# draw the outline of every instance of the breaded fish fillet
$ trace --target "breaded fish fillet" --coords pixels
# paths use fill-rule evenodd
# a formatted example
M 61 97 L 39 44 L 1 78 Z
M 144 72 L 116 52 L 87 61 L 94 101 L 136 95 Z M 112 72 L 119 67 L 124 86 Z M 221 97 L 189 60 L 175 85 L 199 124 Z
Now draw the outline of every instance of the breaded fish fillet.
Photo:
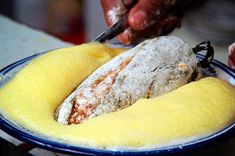
M 183 41 L 179 38 L 172 36 L 164 36 L 144 41 L 135 47 L 116 57 L 107 63 L 103 65 L 94 72 L 78 86 L 78 88 L 69 95 L 57 109 L 55 113 L 55 117 L 58 122 L 62 124 L 77 124 L 89 119 L 105 113 L 112 112 L 122 109 L 131 105 L 141 98 L 152 98 L 171 91 L 189 82 L 199 78 L 201 74 L 199 62 L 188 44 Z

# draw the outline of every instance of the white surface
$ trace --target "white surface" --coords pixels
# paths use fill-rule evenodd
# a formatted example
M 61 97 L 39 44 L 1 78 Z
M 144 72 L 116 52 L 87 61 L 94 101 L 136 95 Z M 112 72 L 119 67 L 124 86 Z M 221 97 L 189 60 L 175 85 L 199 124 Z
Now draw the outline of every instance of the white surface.
M 71 45 L 71 44 L 61 41 L 60 40 L 48 35 L 43 32 L 37 31 L 32 29 L 28 27 L 14 22 L 0 15 L 0 69 L 7 65 L 8 65 L 18 60 L 37 53 L 46 51 Z

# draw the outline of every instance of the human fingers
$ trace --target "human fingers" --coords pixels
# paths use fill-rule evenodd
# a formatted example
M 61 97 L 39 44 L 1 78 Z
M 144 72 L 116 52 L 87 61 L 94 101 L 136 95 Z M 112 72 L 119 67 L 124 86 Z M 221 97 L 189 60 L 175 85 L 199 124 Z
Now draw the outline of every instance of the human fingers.
M 176 3 L 177 0 L 139 0 L 137 4 L 132 8 L 131 9 L 128 16 L 128 22 L 131 28 L 138 31 L 141 30 L 143 30 L 148 27 L 155 23 L 157 23 L 161 18 L 161 17 L 166 15 L 169 11 Z
M 229 50 L 228 61 L 228 66 L 233 69 L 235 70 L 235 43 L 233 43 L 233 44 L 229 46 Z
M 156 23 L 145 29 L 140 31 L 137 31 L 133 29 L 130 27 L 123 32 L 123 33 L 118 36 L 118 40 L 126 45 L 135 42 L 139 42 L 145 39 L 155 37 L 155 36 L 166 35 L 168 34 L 177 27 L 180 27 L 181 18 L 175 15 L 171 14 L 170 14 L 161 18 L 158 23 Z

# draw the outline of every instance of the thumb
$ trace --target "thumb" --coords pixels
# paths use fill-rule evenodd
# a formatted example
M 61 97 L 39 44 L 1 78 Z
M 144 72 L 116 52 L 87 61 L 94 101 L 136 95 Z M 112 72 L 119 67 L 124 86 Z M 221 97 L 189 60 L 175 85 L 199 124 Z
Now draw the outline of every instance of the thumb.
M 174 5 L 176 0 L 139 0 L 139 2 L 133 7 L 129 13 L 128 20 L 128 22 L 133 29 L 138 30 L 142 30 L 157 22 L 160 18 L 160 17 L 165 15 L 168 10 Z

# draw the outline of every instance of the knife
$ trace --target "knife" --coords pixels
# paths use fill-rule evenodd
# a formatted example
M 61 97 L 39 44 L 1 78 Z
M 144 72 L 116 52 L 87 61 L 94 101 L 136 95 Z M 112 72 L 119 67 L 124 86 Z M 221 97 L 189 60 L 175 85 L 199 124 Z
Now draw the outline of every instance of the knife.
M 121 33 L 126 29 L 127 25 L 126 22 L 127 24 L 127 18 L 125 17 L 123 17 L 119 19 L 119 21 L 114 24 L 109 28 L 105 31 L 103 32 L 94 39 L 92 41 L 100 42 L 102 43 L 106 41 L 106 40 L 110 40 L 112 39 Z

